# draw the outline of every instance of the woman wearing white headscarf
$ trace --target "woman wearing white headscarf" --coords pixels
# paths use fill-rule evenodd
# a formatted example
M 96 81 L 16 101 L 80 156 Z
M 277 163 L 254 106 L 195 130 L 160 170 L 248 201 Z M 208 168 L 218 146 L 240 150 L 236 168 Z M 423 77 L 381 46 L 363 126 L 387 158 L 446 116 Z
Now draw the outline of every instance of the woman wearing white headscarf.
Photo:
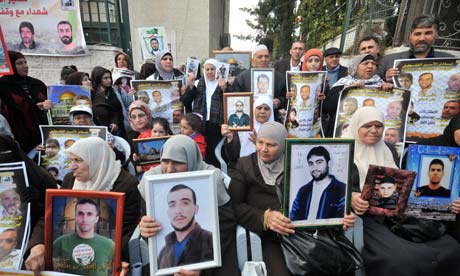
M 260 127 L 256 141 L 256 152 L 248 156 L 240 158 L 233 174 L 229 189 L 238 223 L 248 230 L 256 233 L 261 237 L 263 257 L 269 276 L 278 276 L 291 275 L 287 268 L 281 247 L 279 235 L 289 235 L 294 233 L 294 226 L 289 219 L 281 213 L 282 205 L 277 194 L 276 186 L 280 186 L 284 175 L 284 151 L 287 132 L 284 126 L 277 122 L 267 122 Z M 354 215 L 346 215 L 343 222 L 347 227 L 354 225 Z
M 224 149 L 231 165 L 236 163 L 240 157 L 247 156 L 255 152 L 256 150 L 255 139 L 260 128 L 263 124 L 270 121 L 274 121 L 274 114 L 272 100 L 270 97 L 263 95 L 257 98 L 254 102 L 254 119 L 253 123 L 254 127 L 253 131 L 243 132 L 233 132 L 228 129 L 228 125 L 224 124 L 221 127 L 222 135 L 226 137 L 224 145 Z
M 125 193 L 124 209 L 123 213 L 122 244 L 122 261 L 129 262 L 128 249 L 128 242 L 140 218 L 141 197 L 137 187 L 138 182 L 136 178 L 121 168 L 120 161 L 115 160 L 115 154 L 108 144 L 100 138 L 96 137 L 90 137 L 88 138 L 80 139 L 65 151 L 70 161 L 70 169 L 73 170 L 64 177 L 61 189 L 66 189 L 96 191 L 117 192 Z M 42 243 L 35 246 L 42 246 L 44 237 L 43 228 L 39 229 L 36 227 L 33 235 L 38 239 L 42 239 Z M 37 236 L 38 232 L 42 234 Z M 37 258 L 37 256 L 32 257 Z
M 326 137 L 332 137 L 334 129 L 335 119 L 340 93 L 344 89 L 350 87 L 360 87 L 369 86 L 380 87 L 385 91 L 391 91 L 394 86 L 390 83 L 385 83 L 377 74 L 377 63 L 374 56 L 369 54 L 362 54 L 364 55 L 359 55 L 354 58 L 349 68 L 349 75 L 338 80 L 331 88 L 330 92 L 326 95 L 326 99 L 323 101 L 322 112 L 328 115 L 329 119 L 324 129 Z
M 161 150 L 160 155 L 161 165 L 151 169 L 145 173 L 138 187 L 142 195 L 145 196 L 145 187 L 146 183 L 145 176 L 160 174 L 165 174 L 189 171 L 211 170 L 215 170 L 215 178 L 217 189 L 217 196 L 219 216 L 219 223 L 222 261 L 222 266 L 218 268 L 204 270 L 200 272 L 196 271 L 195 274 L 186 274 L 191 272 L 181 271 L 178 275 L 201 275 L 230 276 L 239 275 L 236 252 L 236 222 L 232 206 L 231 199 L 226 189 L 222 172 L 218 169 L 204 162 L 197 144 L 189 137 L 185 135 L 174 135 L 166 141 Z M 143 216 L 139 225 L 142 237 L 147 238 L 156 235 L 159 231 L 161 226 L 159 222 L 148 216 Z
M 205 128 L 203 134 L 205 136 L 207 145 L 205 158 L 206 162 L 215 166 L 219 166 L 219 163 L 214 154 L 214 149 L 222 137 L 219 129 L 224 120 L 223 115 L 223 94 L 226 89 L 226 82 L 222 79 L 216 79 L 216 73 L 219 63 L 220 62 L 212 58 L 205 61 L 203 68 L 203 79 L 202 77 L 195 86 L 195 77 L 193 73 L 189 74 L 189 85 L 184 95 L 183 100 L 194 94 L 193 100 L 193 112 L 201 115 L 204 123 L 205 121 Z
M 357 168 L 358 174 L 354 173 L 355 183 L 359 182 L 359 186 L 355 184 L 352 195 L 352 206 L 356 214 L 363 215 L 364 231 L 364 247 L 362 253 L 367 275 L 452 275 L 460 275 L 460 244 L 447 234 L 432 240 L 415 242 L 404 239 L 394 234 L 384 222 L 388 222 L 384 216 L 365 214 L 369 206 L 369 202 L 361 199 L 361 190 L 370 164 L 374 165 L 397 168 L 396 161 L 389 147 L 382 140 L 384 127 L 383 123 L 384 119 L 383 113 L 374 107 L 364 107 L 357 110 L 352 116 L 350 125 L 344 137 L 355 139 L 354 162 Z

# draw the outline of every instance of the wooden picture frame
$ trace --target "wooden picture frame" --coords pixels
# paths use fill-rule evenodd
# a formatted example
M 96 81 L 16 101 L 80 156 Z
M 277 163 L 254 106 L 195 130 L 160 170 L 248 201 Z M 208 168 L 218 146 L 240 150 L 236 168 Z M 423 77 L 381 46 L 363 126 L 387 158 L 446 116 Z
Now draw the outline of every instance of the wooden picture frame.
M 45 231 L 45 267 L 50 270 L 76 274 L 95 275 L 101 271 L 106 271 L 108 275 L 119 275 L 121 268 L 121 242 L 125 193 L 93 191 L 47 189 L 46 194 Z M 74 249 L 70 248 L 75 244 Z M 88 235 L 93 235 L 89 239 Z
M 273 99 L 274 98 L 275 80 L 275 72 L 274 68 L 251 68 L 251 90 L 254 94 L 254 99 L 261 95 L 266 95 Z M 261 84 L 259 89 L 259 83 Z
M 286 217 L 290 218 L 295 227 L 301 229 L 308 229 L 342 225 L 344 216 L 350 213 L 353 157 L 354 147 L 354 139 L 306 139 L 286 138 L 285 165 L 285 184 L 284 189 L 283 212 Z M 322 197 L 316 200 L 312 198 L 313 185 L 317 185 L 315 179 L 324 180 L 327 176 L 331 181 L 325 186 L 322 194 L 327 193 L 328 197 Z M 311 206 L 312 202 L 316 202 L 317 206 Z M 308 213 L 312 210 L 312 214 Z
M 1 45 L 0 50 L 0 76 L 5 75 L 13 75 L 14 73 L 12 65 L 8 54 L 7 49 L 4 38 L 3 32 L 1 26 L 0 27 L 0 41 Z
M 369 165 L 369 167 L 361 194 L 361 199 L 368 201 L 370 206 L 368 212 L 369 214 L 378 215 L 384 215 L 388 217 L 401 215 L 405 210 L 411 191 L 411 189 L 417 174 L 415 171 L 402 170 L 394 168 L 373 165 Z
M 150 275 L 172 275 L 181 269 L 198 270 L 221 266 L 221 260 L 220 239 L 217 194 L 215 179 L 215 172 L 211 170 L 198 171 L 168 174 L 150 175 L 146 177 L 146 197 L 147 215 L 156 219 L 161 225 L 161 230 L 154 236 L 149 238 Z M 171 251 L 174 245 L 170 244 L 171 238 L 175 236 L 175 228 L 181 228 L 183 232 L 192 228 L 188 234 L 189 238 L 185 247 L 187 257 L 179 257 L 182 263 L 174 266 L 174 256 Z M 199 251 L 192 255 L 193 246 L 199 247 Z M 176 216 L 179 211 L 181 215 L 178 219 Z M 193 243 L 188 243 L 193 239 Z
M 236 92 L 234 93 L 224 93 L 224 124 L 227 124 L 229 126 L 229 130 L 236 131 L 249 131 L 253 129 L 253 93 L 249 92 Z M 242 114 L 236 114 L 239 113 L 237 109 L 241 107 L 242 102 Z
M 138 155 L 139 159 L 138 161 L 138 165 L 147 165 L 151 164 L 160 163 L 160 153 L 161 149 L 164 144 L 171 136 L 163 136 L 161 137 L 157 137 L 138 139 L 133 139 L 134 148 L 134 152 Z

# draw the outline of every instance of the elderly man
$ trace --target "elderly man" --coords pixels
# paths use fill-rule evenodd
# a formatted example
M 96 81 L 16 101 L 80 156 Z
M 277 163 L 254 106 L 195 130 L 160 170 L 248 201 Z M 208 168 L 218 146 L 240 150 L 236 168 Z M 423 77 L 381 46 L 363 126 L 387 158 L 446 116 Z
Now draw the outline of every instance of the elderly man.
M 286 88 L 285 77 L 279 72 L 275 71 L 274 78 L 275 76 L 275 86 L 273 104 L 274 109 L 277 110 L 282 109 L 286 107 L 286 98 L 285 100 Z M 268 68 L 270 64 L 270 55 L 267 47 L 261 44 L 255 47 L 252 53 L 252 68 Z M 232 86 L 227 89 L 230 92 L 251 92 L 251 70 L 243 70 L 236 78 Z M 278 112 L 275 112 L 275 119 L 277 119 Z
M 2 219 L 5 220 L 16 218 L 22 214 L 20 210 L 20 198 L 19 194 L 14 190 L 16 189 L 9 189 L 0 193 L 0 198 L 2 210 Z
M 458 73 L 451 75 L 448 81 L 448 86 L 446 89 L 445 94 L 456 94 L 458 98 L 458 94 L 460 91 L 460 74 Z
M 276 62 L 275 62 L 274 66 L 275 70 L 279 72 L 284 75 L 285 75 L 286 71 L 299 71 L 301 70 L 302 62 L 301 60 L 305 50 L 305 46 L 304 42 L 300 41 L 294 41 L 291 46 L 291 49 L 289 50 L 290 58 L 283 59 Z
M 412 24 L 409 39 L 410 50 L 385 56 L 379 63 L 377 74 L 388 82 L 392 82 L 392 77 L 396 76 L 400 73 L 398 68 L 393 68 L 394 61 L 398 59 L 411 59 L 443 57 L 453 57 L 450 54 L 436 51 L 432 46 L 437 36 L 438 20 L 430 15 L 423 15 L 415 18 Z
M 453 117 L 460 112 L 460 102 L 456 100 L 451 100 L 446 102 L 445 101 L 442 111 L 441 119 L 449 120 Z
M 338 48 L 332 47 L 325 50 L 324 55 L 326 65 L 325 67 L 328 73 L 329 83 L 329 87 L 332 87 L 335 82 L 340 79 L 348 75 L 348 68 L 340 64 L 340 56 L 342 53 Z

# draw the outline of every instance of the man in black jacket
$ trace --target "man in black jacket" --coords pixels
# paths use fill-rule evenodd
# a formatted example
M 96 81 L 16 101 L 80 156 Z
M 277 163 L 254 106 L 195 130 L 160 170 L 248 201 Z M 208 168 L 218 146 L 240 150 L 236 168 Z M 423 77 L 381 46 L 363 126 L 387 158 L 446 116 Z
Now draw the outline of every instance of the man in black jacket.
M 290 58 L 283 59 L 276 61 L 274 65 L 275 71 L 277 71 L 284 75 L 286 74 L 286 71 L 299 71 L 301 70 L 302 62 L 302 57 L 305 51 L 305 46 L 304 42 L 300 41 L 294 41 L 291 46 L 291 49 L 289 50 Z
M 338 48 L 332 47 L 325 50 L 324 55 L 326 64 L 327 65 L 323 67 L 327 70 L 328 74 L 329 83 L 329 87 L 332 87 L 335 82 L 340 79 L 348 75 L 348 68 L 340 64 L 340 56 L 342 53 Z
M 448 57 L 452 57 L 452 55 L 434 50 L 433 46 L 432 46 L 437 36 L 438 20 L 434 17 L 430 15 L 422 15 L 414 19 L 409 36 L 409 43 L 410 49 L 407 51 L 396 53 L 386 56 L 380 61 L 377 72 L 380 77 L 388 82 L 392 82 L 392 77 L 400 74 L 398 67 L 393 69 L 394 61 L 398 59 L 408 59 L 429 58 Z

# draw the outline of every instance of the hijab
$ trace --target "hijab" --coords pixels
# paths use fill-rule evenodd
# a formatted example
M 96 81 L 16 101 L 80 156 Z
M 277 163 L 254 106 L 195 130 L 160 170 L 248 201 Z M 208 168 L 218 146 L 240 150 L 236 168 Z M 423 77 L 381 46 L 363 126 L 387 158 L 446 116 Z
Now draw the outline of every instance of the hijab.
M 218 205 L 221 206 L 227 203 L 230 199 L 224 183 L 224 177 L 221 171 L 213 166 L 208 164 L 203 161 L 200 151 L 196 143 L 188 136 L 180 134 L 179 135 L 175 135 L 168 139 L 160 151 L 160 160 L 166 159 L 181 163 L 187 164 L 187 171 L 215 170 L 215 179 L 217 190 Z M 145 199 L 145 186 L 147 183 L 145 176 L 163 174 L 161 165 L 150 169 L 150 170 L 145 173 L 138 187 L 141 194 Z
M 307 60 L 312 56 L 318 56 L 320 60 L 320 67 L 318 70 L 318 71 L 322 70 L 323 59 L 323 55 L 320 49 L 313 48 L 311 49 L 310 49 L 305 53 L 303 57 L 303 61 L 301 71 L 308 71 L 307 64 Z
M 350 138 L 355 139 L 354 156 L 354 164 L 358 167 L 360 188 L 362 190 L 367 173 L 370 164 L 394 168 L 397 168 L 391 151 L 382 139 L 373 145 L 367 145 L 361 141 L 358 132 L 361 127 L 366 124 L 375 121 L 381 122 L 383 124 L 384 120 L 384 116 L 381 111 L 374 107 L 361 107 L 352 116 L 349 126 L 343 136 L 345 138 Z
M 284 126 L 277 122 L 266 122 L 261 126 L 256 138 L 266 138 L 271 140 L 280 146 L 279 147 L 278 152 L 274 160 L 270 163 L 264 163 L 257 155 L 257 159 L 260 171 L 264 180 L 267 185 L 274 186 L 278 177 L 284 172 L 284 161 L 285 141 L 287 137 L 287 132 Z
M 211 99 L 216 89 L 218 84 L 218 80 L 217 79 L 211 80 L 207 79 L 205 71 L 205 67 L 209 64 L 215 67 L 216 71 L 219 63 L 216 59 L 212 58 L 207 60 L 206 60 L 203 67 L 203 72 L 206 88 L 206 100 L 207 116 L 206 120 L 210 120 Z
M 156 60 L 156 68 L 159 74 L 163 80 L 173 80 L 174 78 L 174 72 L 173 68 L 170 72 L 166 72 L 164 68 L 161 63 L 161 60 L 167 55 L 171 56 L 172 59 L 173 57 L 170 51 L 165 49 L 166 50 L 161 50 L 158 54 Z
M 360 79 L 358 75 L 357 74 L 359 64 L 365 61 L 370 60 L 376 61 L 374 56 L 370 54 L 364 54 L 354 57 L 349 67 L 349 75 L 345 77 L 338 80 L 332 87 L 339 86 L 345 86 L 345 87 L 349 86 L 354 82 L 358 82 L 356 81 L 362 82 L 366 85 L 371 86 L 378 86 L 384 83 L 384 81 L 376 74 L 375 74 L 369 79 Z
M 67 154 L 71 153 L 81 158 L 89 166 L 89 180 L 85 182 L 82 182 L 75 179 L 73 190 L 79 190 L 106 191 L 111 191 L 114 183 L 121 171 L 121 165 L 120 161 L 116 160 L 114 151 L 110 147 L 104 140 L 98 137 L 90 137 L 88 138 L 80 139 L 64 152 Z
M 247 131 L 243 132 L 238 132 L 240 143 L 240 157 L 247 156 L 255 152 L 256 150 L 254 142 L 251 138 L 252 131 Z M 255 112 L 256 108 L 264 104 L 268 105 L 270 108 L 270 116 L 268 121 L 274 121 L 273 101 L 270 97 L 265 95 L 261 95 L 255 99 L 254 104 L 254 108 L 253 115 Z M 254 119 L 253 123 L 256 134 L 258 132 L 262 124 L 256 121 L 255 114 Z
M 458 114 L 453 117 L 452 118 L 449 123 L 444 130 L 442 135 L 435 137 L 426 139 L 422 139 L 422 140 L 418 142 L 418 144 L 425 145 L 446 146 L 451 147 L 460 147 L 455 141 L 454 136 L 455 131 L 459 130 L 460 128 L 460 114 Z
M 151 111 L 149 105 L 148 105 L 142 101 L 138 100 L 134 101 L 133 101 L 129 107 L 128 117 L 130 117 L 132 112 L 137 109 L 145 113 L 148 118 L 151 118 Z M 151 124 L 149 122 L 144 129 L 136 129 L 133 123 L 129 119 L 130 123 L 130 127 L 134 130 L 138 132 L 142 132 L 146 129 L 149 128 Z

